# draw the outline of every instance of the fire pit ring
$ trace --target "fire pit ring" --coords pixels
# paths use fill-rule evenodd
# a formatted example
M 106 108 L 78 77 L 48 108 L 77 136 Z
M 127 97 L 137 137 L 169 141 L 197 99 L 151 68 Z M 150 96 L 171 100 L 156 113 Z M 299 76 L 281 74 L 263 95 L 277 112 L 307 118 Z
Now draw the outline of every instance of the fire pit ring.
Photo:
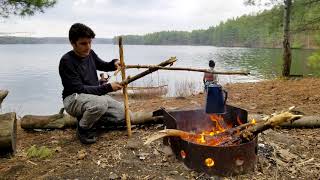
M 164 138 L 164 145 L 170 145 L 174 153 L 179 160 L 183 161 L 185 165 L 189 168 L 199 172 L 204 172 L 210 175 L 225 176 L 230 176 L 248 173 L 254 171 L 257 160 L 257 135 L 253 140 L 239 145 L 219 146 L 211 146 L 194 143 L 182 139 L 177 137 Z M 205 113 L 203 109 L 175 111 L 167 111 L 163 108 L 164 124 L 167 129 L 177 129 L 190 132 L 191 131 L 197 131 L 202 129 L 212 123 L 207 117 L 209 115 Z M 227 105 L 225 114 L 223 114 L 224 121 L 231 123 L 233 127 L 237 126 L 241 123 L 246 123 L 248 113 L 243 109 Z

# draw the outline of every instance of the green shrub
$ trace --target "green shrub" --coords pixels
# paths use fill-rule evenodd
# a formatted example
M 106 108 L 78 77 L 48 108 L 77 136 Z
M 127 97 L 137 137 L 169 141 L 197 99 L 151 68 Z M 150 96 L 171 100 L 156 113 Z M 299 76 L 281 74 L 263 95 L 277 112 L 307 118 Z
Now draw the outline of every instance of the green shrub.
M 41 146 L 40 148 L 37 148 L 36 145 L 31 146 L 27 151 L 27 154 L 28 158 L 39 158 L 43 159 L 52 157 L 52 156 L 54 152 L 54 151 L 50 149 L 45 146 Z

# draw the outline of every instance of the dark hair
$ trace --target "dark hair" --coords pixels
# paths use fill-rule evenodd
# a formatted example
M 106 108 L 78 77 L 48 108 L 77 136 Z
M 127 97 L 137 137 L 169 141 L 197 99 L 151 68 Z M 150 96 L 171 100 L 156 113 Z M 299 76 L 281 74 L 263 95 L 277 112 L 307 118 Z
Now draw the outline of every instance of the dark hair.
M 210 60 L 209 63 L 209 67 L 210 67 L 214 68 L 215 66 L 215 62 L 212 60 Z
M 75 44 L 78 39 L 81 38 L 91 38 L 91 39 L 95 38 L 95 34 L 92 29 L 85 25 L 80 23 L 75 23 L 70 27 L 69 34 L 69 41 L 74 44 Z

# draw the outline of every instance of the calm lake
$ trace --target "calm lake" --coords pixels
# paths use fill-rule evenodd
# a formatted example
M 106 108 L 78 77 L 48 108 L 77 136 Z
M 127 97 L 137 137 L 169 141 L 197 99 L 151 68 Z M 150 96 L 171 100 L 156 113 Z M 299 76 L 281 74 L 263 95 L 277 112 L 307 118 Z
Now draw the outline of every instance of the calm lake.
M 44 115 L 57 113 L 62 106 L 62 99 L 61 97 L 62 87 L 58 71 L 58 67 L 59 61 L 62 55 L 71 49 L 71 46 L 67 44 L 39 44 L 35 45 L 0 45 L 0 89 L 8 89 L 10 92 L 2 105 L 2 112 L 16 111 L 19 116 L 27 114 L 37 114 Z M 232 71 L 247 70 L 251 72 L 251 76 L 239 76 L 235 75 L 229 76 L 219 76 L 219 80 L 221 84 L 237 82 L 251 82 L 274 77 L 281 73 L 281 63 L 282 49 L 226 48 L 207 46 L 146 46 L 128 45 L 124 47 L 124 56 L 126 64 L 157 64 L 175 55 L 178 60 L 175 66 L 180 67 L 207 68 L 209 59 L 213 59 L 216 63 L 216 70 L 221 71 Z M 171 71 L 159 71 L 145 77 L 132 84 L 135 86 L 151 86 L 168 85 L 168 96 L 174 96 L 178 94 L 182 87 L 188 87 L 197 91 L 202 90 L 202 73 L 193 72 Z M 293 50 L 292 74 L 319 75 L 320 70 L 312 70 L 307 67 L 307 57 L 313 52 L 308 50 Z M 97 44 L 92 47 L 101 59 L 108 61 L 119 56 L 118 46 L 105 44 Z M 133 75 L 143 70 L 129 70 L 127 75 Z M 121 81 L 120 76 L 111 79 Z

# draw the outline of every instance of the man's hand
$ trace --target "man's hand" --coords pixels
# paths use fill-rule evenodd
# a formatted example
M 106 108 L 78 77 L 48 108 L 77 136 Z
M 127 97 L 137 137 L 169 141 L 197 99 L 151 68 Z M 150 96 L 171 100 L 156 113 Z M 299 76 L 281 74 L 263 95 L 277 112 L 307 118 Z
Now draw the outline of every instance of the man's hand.
M 117 59 L 115 59 L 114 64 L 116 68 L 116 70 L 119 70 L 121 68 L 120 61 Z
M 114 92 L 115 91 L 122 89 L 124 87 L 118 82 L 113 82 L 112 81 L 111 86 Z

